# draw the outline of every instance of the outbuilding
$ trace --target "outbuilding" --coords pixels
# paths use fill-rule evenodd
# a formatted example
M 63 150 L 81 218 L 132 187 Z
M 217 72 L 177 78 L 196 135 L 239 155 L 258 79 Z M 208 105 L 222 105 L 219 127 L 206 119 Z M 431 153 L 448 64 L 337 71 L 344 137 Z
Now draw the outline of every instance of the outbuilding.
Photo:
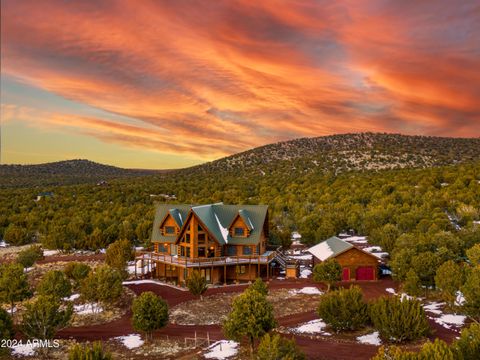
M 334 236 L 306 250 L 313 255 L 313 266 L 318 263 L 334 258 L 338 261 L 342 268 L 342 281 L 373 281 L 378 279 L 378 271 L 380 259 L 370 253 L 358 248 L 352 244 Z

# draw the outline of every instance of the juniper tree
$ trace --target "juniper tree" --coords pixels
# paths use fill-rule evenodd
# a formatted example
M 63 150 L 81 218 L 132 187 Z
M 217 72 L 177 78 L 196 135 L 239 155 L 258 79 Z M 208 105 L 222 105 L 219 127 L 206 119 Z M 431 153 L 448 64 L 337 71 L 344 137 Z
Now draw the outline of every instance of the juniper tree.
M 404 341 L 417 339 L 425 336 L 429 334 L 430 328 L 423 308 L 420 302 L 415 299 L 401 299 L 397 297 L 381 297 L 369 305 L 369 315 L 374 327 L 378 330 L 381 337 L 386 340 L 399 343 Z
M 10 304 L 11 308 L 11 315 L 13 316 L 15 302 L 21 301 L 31 296 L 27 276 L 24 272 L 23 266 L 15 263 L 0 265 L 0 300 L 1 302 Z
M 128 277 L 128 273 L 126 269 L 127 265 L 127 262 L 134 259 L 134 251 L 131 242 L 126 239 L 122 239 L 124 240 L 119 240 L 109 245 L 106 251 L 106 258 L 105 260 L 106 264 L 115 269 L 120 273 L 123 279 L 125 279 Z
M 458 359 L 463 360 L 478 360 L 480 352 L 480 324 L 476 323 L 472 323 L 469 327 L 462 329 L 461 334 L 459 338 L 453 342 L 452 346 Z
M 123 290 L 121 277 L 117 270 L 105 265 L 95 268 L 95 271 L 90 272 L 86 278 L 82 282 L 80 293 L 82 299 L 88 302 L 94 303 L 99 302 L 107 306 L 118 300 L 121 295 Z
M 40 246 L 36 245 L 32 245 L 27 248 L 19 252 L 17 256 L 16 262 L 20 264 L 25 268 L 28 268 L 32 266 L 37 261 L 43 258 L 43 251 Z
M 418 276 L 414 270 L 410 269 L 407 274 L 404 282 L 402 287 L 404 291 L 408 294 L 412 296 L 419 296 L 421 293 L 421 282 Z
M 2 308 L 0 308 L 0 339 L 5 340 L 11 339 L 13 338 L 15 334 L 13 326 L 13 322 L 11 317 L 8 313 L 7 311 Z M 9 351 L 4 347 L 0 347 L 0 355 L 2 355 Z
M 480 266 L 477 266 L 468 272 L 465 283 L 461 288 L 461 292 L 463 293 L 465 299 L 464 308 L 467 313 L 476 320 L 480 319 Z
M 151 340 L 153 331 L 161 328 L 167 325 L 169 316 L 167 303 L 161 298 L 156 295 L 152 292 L 148 291 L 149 292 L 144 292 L 133 301 L 132 310 L 132 322 L 134 329 L 144 332 L 147 341 Z
M 474 247 L 469 248 L 466 252 L 468 259 L 473 266 L 480 266 L 480 243 L 478 243 L 473 246 Z
M 41 280 L 37 287 L 38 293 L 42 295 L 51 295 L 59 299 L 71 296 L 71 286 L 70 282 L 62 271 L 56 270 L 51 270 L 46 273 Z
M 364 301 L 361 289 L 357 286 L 354 286 L 349 289 L 342 289 L 330 292 L 322 296 L 317 311 L 319 316 L 333 329 L 337 332 L 348 330 L 355 330 L 365 325 L 368 321 L 367 305 Z
M 66 306 L 62 306 L 56 297 L 51 296 L 39 295 L 34 302 L 26 304 L 22 322 L 22 331 L 29 339 L 51 340 L 55 337 L 56 333 L 61 329 L 67 326 L 71 318 L 73 311 L 73 307 L 70 302 Z M 48 347 L 46 347 L 41 350 L 45 356 L 48 351 Z
M 436 287 L 440 289 L 442 297 L 451 307 L 454 303 L 456 298 L 456 293 L 464 283 L 464 272 L 461 266 L 457 264 L 451 260 L 450 260 L 443 263 L 437 270 L 435 278 Z
M 74 289 L 78 289 L 80 287 L 81 281 L 85 279 L 91 271 L 91 267 L 87 264 L 78 262 L 70 262 L 65 266 L 64 270 L 65 274 L 69 279 L 73 281 L 73 285 Z
M 186 281 L 186 285 L 192 295 L 196 296 L 200 296 L 201 301 L 203 298 L 203 294 L 207 289 L 207 282 L 205 278 L 201 275 L 200 271 L 198 271 L 194 270 L 187 279 Z
M 330 259 L 316 265 L 313 269 L 313 280 L 317 282 L 323 282 L 327 284 L 327 293 L 330 289 L 330 286 L 341 280 L 342 270 L 340 265 L 336 259 Z
M 223 330 L 227 338 L 239 341 L 244 338 L 248 339 L 250 346 L 250 353 L 253 354 L 255 340 L 260 338 L 277 325 L 273 313 L 273 306 L 267 300 L 266 296 L 255 290 L 251 289 L 247 289 L 233 300 L 232 309 L 227 318 L 223 324 Z

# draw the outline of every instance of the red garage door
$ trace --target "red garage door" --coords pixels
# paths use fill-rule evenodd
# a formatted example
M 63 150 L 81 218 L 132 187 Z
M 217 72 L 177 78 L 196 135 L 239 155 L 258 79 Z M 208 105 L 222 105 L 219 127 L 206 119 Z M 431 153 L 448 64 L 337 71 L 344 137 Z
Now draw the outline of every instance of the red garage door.
M 356 280 L 374 280 L 374 267 L 358 267 L 356 270 Z

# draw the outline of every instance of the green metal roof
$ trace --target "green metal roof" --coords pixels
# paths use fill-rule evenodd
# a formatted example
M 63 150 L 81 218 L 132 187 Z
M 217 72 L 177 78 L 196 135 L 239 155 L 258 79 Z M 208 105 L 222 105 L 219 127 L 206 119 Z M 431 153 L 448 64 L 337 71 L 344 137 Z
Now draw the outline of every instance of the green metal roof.
M 262 230 L 267 215 L 268 205 L 225 205 L 222 203 L 202 205 L 179 205 L 159 204 L 157 206 L 152 235 L 152 242 L 164 242 L 171 243 L 175 242 L 176 237 L 172 236 L 162 236 L 160 230 L 160 224 L 168 213 L 172 214 L 178 212 L 179 216 L 182 220 L 182 227 L 191 209 L 194 213 L 207 228 L 220 244 L 227 244 L 250 245 L 259 243 Z M 234 219 L 239 213 L 250 231 L 250 236 L 246 237 L 232 237 L 229 233 L 228 228 Z
M 310 253 L 322 261 L 335 257 L 349 249 L 354 247 L 353 245 L 343 240 L 342 240 L 335 236 L 334 236 L 308 249 Z

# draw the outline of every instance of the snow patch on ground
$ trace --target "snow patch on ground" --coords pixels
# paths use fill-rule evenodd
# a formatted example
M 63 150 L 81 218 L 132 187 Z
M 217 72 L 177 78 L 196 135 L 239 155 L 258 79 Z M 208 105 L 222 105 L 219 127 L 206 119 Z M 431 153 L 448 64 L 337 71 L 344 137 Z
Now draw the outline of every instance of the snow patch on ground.
M 324 293 L 317 288 L 315 287 L 304 287 L 304 288 L 297 290 L 297 289 L 289 291 L 292 294 L 299 294 L 316 295 L 320 295 Z
M 60 251 L 58 250 L 43 250 L 43 255 L 46 256 L 51 256 L 59 254 Z
M 27 273 L 33 270 L 35 268 L 31 267 L 27 267 L 29 268 L 24 268 L 24 273 Z
M 445 314 L 441 316 L 441 317 L 432 319 L 435 321 L 435 322 L 448 329 L 451 329 L 452 326 L 459 327 L 461 327 L 464 323 L 466 319 L 466 316 L 462 315 L 450 314 Z
M 433 303 L 429 303 L 423 306 L 426 312 L 428 312 L 439 315 L 443 313 L 442 312 L 440 309 L 444 304 L 445 303 L 431 302 Z
M 9 246 L 8 242 L 7 244 L 3 239 L 1 242 L 0 240 L 0 247 L 5 248 Z
M 386 258 L 389 257 L 389 253 L 387 252 L 372 252 L 371 254 L 375 256 L 380 259 Z
M 129 349 L 132 349 L 137 348 L 143 345 L 145 343 L 144 342 L 139 334 L 128 334 L 130 335 L 116 337 L 113 339 L 119 340 L 123 345 Z
M 381 252 L 382 250 L 383 249 L 379 246 L 369 246 L 371 247 L 367 247 L 362 250 L 372 253 L 373 252 Z
M 204 357 L 208 359 L 216 359 L 220 360 L 228 358 L 234 356 L 238 353 L 238 343 L 234 341 L 228 340 L 221 340 L 216 342 L 207 348 L 208 352 L 204 354 Z
M 184 291 L 188 291 L 187 289 L 170 284 L 158 281 L 145 279 L 146 280 L 139 280 L 125 281 L 121 283 L 124 285 L 134 285 L 149 284 L 153 284 L 161 286 L 165 286 L 173 288 L 179 290 Z
M 80 296 L 80 294 L 73 294 L 69 297 L 67 297 L 63 298 L 63 301 L 73 301 L 79 298 Z
M 17 356 L 33 356 L 35 353 L 35 349 L 40 346 L 38 342 L 24 342 L 23 344 L 14 346 L 11 348 L 12 352 L 12 355 Z
M 391 294 L 395 295 L 396 293 L 396 291 L 392 288 L 386 288 L 385 291 Z
M 308 278 L 312 273 L 313 272 L 309 269 L 303 269 L 300 274 L 300 278 Z
M 103 310 L 102 306 L 101 306 L 97 303 L 88 303 L 84 304 L 74 305 L 74 312 L 79 315 L 88 315 L 102 312 Z
M 373 333 L 357 337 L 357 341 L 364 344 L 379 345 L 381 345 L 381 341 L 379 336 L 379 332 L 377 331 L 373 332 Z
M 366 244 L 368 241 L 366 236 L 351 236 L 349 237 L 343 238 L 342 240 L 349 242 L 351 242 L 359 244 Z
M 298 333 L 315 334 L 328 335 L 332 335 L 329 333 L 324 331 L 325 326 L 326 328 L 326 323 L 324 322 L 320 319 L 315 319 L 297 327 L 292 329 L 292 331 Z

